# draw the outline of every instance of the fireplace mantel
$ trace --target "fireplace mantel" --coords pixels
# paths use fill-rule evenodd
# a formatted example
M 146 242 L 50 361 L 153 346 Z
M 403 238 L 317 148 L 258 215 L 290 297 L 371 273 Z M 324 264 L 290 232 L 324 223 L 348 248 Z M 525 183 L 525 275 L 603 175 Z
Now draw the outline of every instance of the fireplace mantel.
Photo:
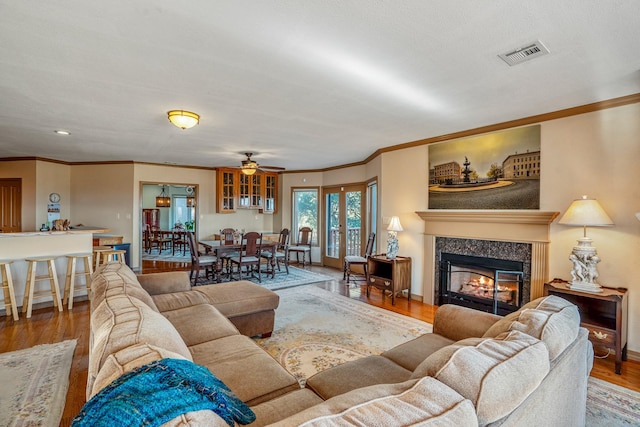
M 493 211 L 473 211 L 454 210 L 450 211 L 430 211 L 416 212 L 425 222 L 425 234 L 446 237 L 452 237 L 524 242 L 548 242 L 550 234 L 550 224 L 558 216 L 559 212 L 534 211 L 511 211 L 507 210 Z
M 548 279 L 548 246 L 550 238 L 550 225 L 560 212 L 509 210 L 483 211 L 449 210 L 442 210 L 415 212 L 425 221 L 425 244 L 424 275 L 425 279 L 423 293 L 426 302 L 433 304 L 433 299 L 435 286 L 434 279 L 434 272 L 437 267 L 435 243 L 436 237 L 445 237 L 488 240 L 529 243 L 532 245 L 531 300 L 542 295 L 544 282 Z

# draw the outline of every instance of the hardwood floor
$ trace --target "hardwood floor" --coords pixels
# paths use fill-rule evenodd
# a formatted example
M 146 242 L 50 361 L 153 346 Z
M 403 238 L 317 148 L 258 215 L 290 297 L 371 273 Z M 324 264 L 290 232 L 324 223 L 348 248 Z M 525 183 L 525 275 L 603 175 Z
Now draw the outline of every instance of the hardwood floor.
M 70 385 L 61 426 L 70 426 L 73 418 L 81 409 L 85 401 L 85 390 L 87 378 L 89 341 L 89 325 L 90 317 L 88 301 L 81 301 L 74 304 L 73 310 L 60 313 L 49 308 L 34 310 L 32 318 L 27 320 L 23 315 L 17 322 L 10 317 L 3 317 L 0 321 L 0 353 L 18 350 L 40 344 L 57 342 L 69 339 L 78 339 L 70 375 Z M 432 323 L 437 307 L 415 301 L 410 302 L 405 298 L 396 298 L 396 305 L 392 307 L 390 298 L 384 298 L 379 290 L 373 289 L 368 299 L 360 284 L 352 284 L 348 288 L 342 278 L 342 271 L 328 268 L 312 266 L 310 270 L 334 277 L 335 280 L 319 283 L 317 286 L 358 300 L 427 322 Z M 622 375 L 614 374 L 614 357 L 610 356 L 604 359 L 596 359 L 590 375 L 640 392 L 640 363 L 633 361 L 624 362 L 622 366 Z M 156 261 L 143 263 L 142 274 L 174 270 L 189 270 L 189 263 L 180 264 Z

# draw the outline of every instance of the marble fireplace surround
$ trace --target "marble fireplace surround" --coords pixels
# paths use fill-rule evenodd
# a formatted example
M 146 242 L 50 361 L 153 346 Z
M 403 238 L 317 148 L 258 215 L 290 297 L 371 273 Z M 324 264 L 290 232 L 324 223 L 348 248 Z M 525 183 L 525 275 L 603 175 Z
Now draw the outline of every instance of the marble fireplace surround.
M 416 212 L 425 222 L 424 281 L 423 297 L 425 303 L 434 304 L 434 296 L 437 291 L 436 272 L 438 268 L 436 261 L 436 237 L 523 243 L 531 244 L 531 259 L 530 298 L 534 299 L 543 295 L 544 282 L 548 280 L 549 260 L 550 225 L 560 212 L 534 211 L 461 211 L 457 210 L 447 211 L 435 210 Z

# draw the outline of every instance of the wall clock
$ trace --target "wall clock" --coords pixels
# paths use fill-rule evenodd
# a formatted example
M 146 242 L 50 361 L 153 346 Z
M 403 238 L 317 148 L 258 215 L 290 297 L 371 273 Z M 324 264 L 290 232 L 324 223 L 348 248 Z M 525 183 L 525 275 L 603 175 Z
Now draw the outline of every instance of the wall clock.
M 59 194 L 54 192 L 49 195 L 49 201 L 52 203 L 59 203 L 61 198 Z

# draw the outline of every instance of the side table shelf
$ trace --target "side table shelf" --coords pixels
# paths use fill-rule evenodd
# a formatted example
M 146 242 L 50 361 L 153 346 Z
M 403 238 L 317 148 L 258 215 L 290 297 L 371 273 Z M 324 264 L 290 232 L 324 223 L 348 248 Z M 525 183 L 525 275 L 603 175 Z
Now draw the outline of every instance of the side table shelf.
M 589 330 L 589 339 L 592 343 L 596 351 L 600 348 L 605 348 L 608 356 L 610 351 L 615 351 L 615 374 L 621 374 L 621 363 L 627 359 L 627 326 L 628 304 L 628 291 L 623 288 L 611 288 L 603 287 L 603 293 L 590 293 L 572 290 L 568 287 L 566 282 L 554 281 L 544 285 L 545 295 L 554 295 L 564 298 L 577 306 L 580 314 L 581 326 Z
M 370 294 L 370 286 L 374 286 L 382 291 L 384 297 L 386 291 L 391 291 L 392 305 L 395 305 L 395 299 L 396 295 L 404 290 L 408 290 L 408 299 L 411 300 L 411 258 L 398 256 L 394 259 L 388 259 L 384 253 L 380 255 L 373 255 L 368 258 L 366 285 L 366 293 L 368 298 Z

